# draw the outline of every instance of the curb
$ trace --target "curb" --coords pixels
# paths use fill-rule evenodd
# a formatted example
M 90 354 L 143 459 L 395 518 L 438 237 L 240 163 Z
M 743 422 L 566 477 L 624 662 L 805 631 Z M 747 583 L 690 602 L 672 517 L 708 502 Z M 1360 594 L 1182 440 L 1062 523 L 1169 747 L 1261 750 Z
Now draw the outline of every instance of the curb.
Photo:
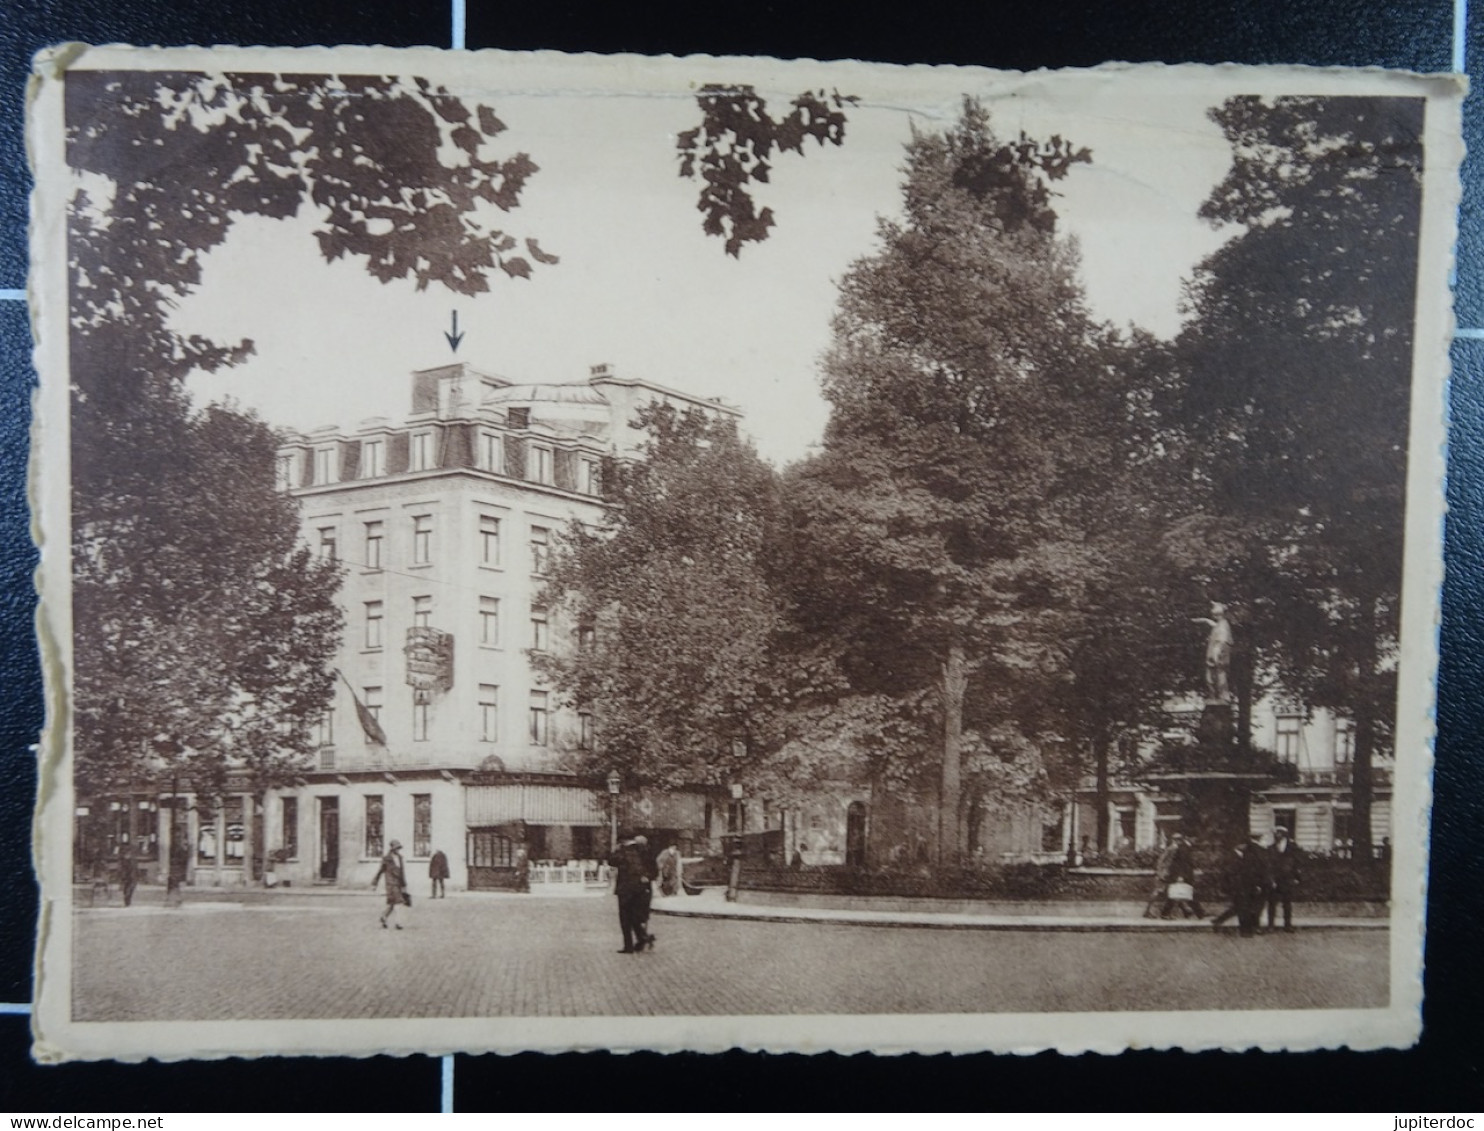
M 868 918 L 849 912 L 786 915 L 771 911 L 754 914 L 712 910 L 683 910 L 655 905 L 651 914 L 687 918 L 797 924 L 825 924 L 946 930 L 1093 933 L 1182 933 L 1211 932 L 1210 921 L 1079 920 L 1068 917 L 1006 918 L 961 916 L 914 919 L 898 918 Z M 1389 919 L 1352 919 L 1331 919 L 1295 924 L 1295 932 L 1330 931 L 1372 931 L 1389 929 Z M 1222 928 L 1218 934 L 1239 937 L 1236 927 Z

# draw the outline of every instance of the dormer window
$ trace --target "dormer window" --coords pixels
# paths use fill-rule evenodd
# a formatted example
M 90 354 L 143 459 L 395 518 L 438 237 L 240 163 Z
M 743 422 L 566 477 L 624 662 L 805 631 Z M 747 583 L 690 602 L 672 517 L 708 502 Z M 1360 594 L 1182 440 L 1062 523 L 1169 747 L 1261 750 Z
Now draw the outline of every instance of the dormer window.
M 550 485 L 554 484 L 554 460 L 553 449 L 548 446 L 532 444 L 528 450 L 528 477 L 531 481 L 541 484 Z
M 360 478 L 373 478 L 385 475 L 386 471 L 386 448 L 385 441 L 381 439 L 363 441 L 361 447 Z
M 316 448 L 314 454 L 314 482 L 318 485 L 329 484 L 336 481 L 335 470 L 335 447 L 332 445 Z
M 516 429 L 524 429 L 529 427 L 530 421 L 530 409 L 526 407 L 512 407 L 507 410 L 507 419 L 510 427 Z
M 409 471 L 422 471 L 431 469 L 433 465 L 433 436 L 431 432 L 422 432 L 412 434 L 409 439 Z
M 579 489 L 582 493 L 595 496 L 601 494 L 601 474 L 599 460 L 587 457 L 581 457 L 579 461 Z
M 282 491 L 290 490 L 294 485 L 294 475 L 296 459 L 293 453 L 277 455 L 275 466 L 275 485 L 277 490 Z
M 482 469 L 502 474 L 505 472 L 502 440 L 499 434 L 491 432 L 485 432 L 480 435 L 478 454 L 478 466 Z

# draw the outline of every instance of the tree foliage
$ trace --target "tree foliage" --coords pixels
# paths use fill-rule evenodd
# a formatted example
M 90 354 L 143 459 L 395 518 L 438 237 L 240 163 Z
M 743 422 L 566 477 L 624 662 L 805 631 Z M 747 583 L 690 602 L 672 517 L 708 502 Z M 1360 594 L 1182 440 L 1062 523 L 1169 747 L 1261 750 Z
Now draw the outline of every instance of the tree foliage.
M 1406 460 L 1420 195 L 1422 107 L 1415 99 L 1238 97 L 1211 112 L 1233 146 L 1234 166 L 1203 207 L 1203 217 L 1245 229 L 1200 265 L 1189 291 L 1193 319 L 1179 344 L 1187 374 L 1181 422 L 1188 435 L 1198 508 L 1175 538 L 1176 550 L 1208 577 L 1237 593 L 1260 666 L 1272 668 L 1290 693 L 1355 719 L 1355 793 L 1357 856 L 1369 857 L 1370 758 L 1388 743 L 1394 720 Z
M 186 780 L 201 794 L 220 788 L 228 764 L 248 770 L 260 788 L 280 782 L 310 755 L 310 725 L 329 698 L 331 678 L 324 664 L 338 643 L 342 616 L 333 599 L 339 584 L 338 566 L 313 560 L 297 540 L 296 505 L 271 484 L 274 435 L 259 421 L 217 406 L 192 416 L 178 403 L 161 410 L 176 421 L 160 458 L 149 467 L 149 490 L 91 519 L 75 537 L 73 599 L 76 774 L 81 792 L 122 790 Z
M 76 731 L 80 781 L 96 788 L 121 788 L 185 770 L 198 790 L 219 782 L 227 763 L 253 770 L 261 787 L 306 760 L 309 724 L 331 697 L 327 664 L 337 644 L 336 574 L 295 548 L 296 508 L 272 483 L 274 439 L 263 423 L 222 406 L 193 414 L 180 386 L 186 374 L 240 362 L 253 346 L 182 335 L 170 324 L 173 306 L 200 283 L 205 256 L 224 241 L 240 215 L 284 219 L 312 211 L 320 251 L 327 260 L 355 257 L 381 282 L 404 278 L 470 295 L 486 290 L 491 272 L 527 278 L 534 263 L 556 262 L 533 240 L 518 241 L 502 224 L 536 167 L 525 153 L 499 157 L 492 150 L 505 126 L 488 106 L 474 106 L 420 79 L 362 76 L 73 71 L 67 77 L 68 160 L 78 182 L 69 216 Z
M 794 99 L 789 113 L 777 121 L 768 113 L 765 100 L 749 85 L 731 86 L 705 84 L 696 95 L 703 124 L 680 134 L 677 141 L 680 177 L 702 181 L 697 207 L 703 214 L 703 232 L 725 239 L 725 252 L 737 258 L 745 243 L 765 240 L 776 222 L 769 206 L 758 210 L 748 187 L 750 183 L 770 183 L 774 153 L 792 152 L 803 156 L 805 141 L 811 137 L 820 144 L 843 144 L 847 120 L 845 109 L 859 100 L 835 91 L 806 91 Z
M 1080 446 L 1074 395 L 1085 369 L 1090 327 L 1076 275 L 1076 249 L 1057 236 L 1046 185 L 1089 156 L 1061 142 L 1003 144 L 992 132 L 983 107 L 969 100 L 958 124 L 944 134 L 916 133 L 908 147 L 901 223 L 882 221 L 880 253 L 857 262 L 842 282 L 834 345 L 826 358 L 824 392 L 833 409 L 822 452 L 799 469 L 790 499 L 808 591 L 795 596 L 806 629 L 836 638 L 843 668 L 857 692 L 901 696 L 931 691 L 941 740 L 939 853 L 950 860 L 961 850 L 960 784 L 965 750 L 999 732 L 1003 750 L 1014 746 L 1006 700 L 1017 684 L 1054 666 L 1058 591 L 1080 555 L 1070 537 L 1069 474 Z
M 777 476 L 737 434 L 733 423 L 656 403 L 642 410 L 635 424 L 650 431 L 642 457 L 610 482 L 610 503 L 601 529 L 570 528 L 551 568 L 547 599 L 579 627 L 579 647 L 532 657 L 571 702 L 594 713 L 601 725 L 590 768 L 617 769 L 636 779 L 670 784 L 723 783 L 777 749 L 785 695 L 773 657 L 785 622 L 770 577 L 781 544 Z

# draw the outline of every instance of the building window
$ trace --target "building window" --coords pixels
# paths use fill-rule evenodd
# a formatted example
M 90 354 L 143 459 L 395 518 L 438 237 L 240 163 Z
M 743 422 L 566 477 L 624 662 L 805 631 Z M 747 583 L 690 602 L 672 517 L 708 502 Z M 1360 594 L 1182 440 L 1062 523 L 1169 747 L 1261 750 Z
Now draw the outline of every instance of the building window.
M 282 855 L 289 859 L 296 859 L 298 855 L 298 809 L 297 798 L 284 796 L 281 800 L 281 830 L 280 845 Z
M 550 553 L 550 536 L 548 528 L 540 527 L 531 527 L 530 543 L 532 566 L 532 572 L 538 575 L 545 574 L 549 565 Z
M 316 449 L 314 453 L 314 483 L 323 485 L 335 482 L 335 449 L 333 445 Z
M 423 628 L 430 627 L 432 600 L 430 596 L 414 596 L 412 599 L 413 605 L 412 622 L 414 627 Z
M 383 687 L 379 686 L 367 686 L 362 688 L 362 702 L 370 718 L 380 723 L 380 713 L 382 706 Z M 365 739 L 368 744 L 372 744 L 372 739 L 368 734 Z
M 246 841 L 246 831 L 244 823 L 244 803 L 242 797 L 234 796 L 226 799 L 223 807 L 224 839 L 224 854 L 226 863 L 239 865 L 243 864 Z
M 384 603 L 380 601 L 365 602 L 365 648 L 369 650 L 378 650 L 384 647 Z
M 324 746 L 319 749 L 318 756 L 318 765 L 320 770 L 331 770 L 335 769 L 336 762 L 335 757 L 335 750 L 333 746 Z
M 318 544 L 317 551 L 319 559 L 331 562 L 338 562 L 338 541 L 336 528 L 332 526 L 318 528 Z
M 579 749 L 589 751 L 593 749 L 594 735 L 594 718 L 590 712 L 580 712 L 578 716 L 579 724 Z
M 479 691 L 480 726 L 481 742 L 498 742 L 498 685 L 480 684 Z
M 1353 763 L 1354 755 L 1355 738 L 1354 723 L 1349 720 L 1340 720 L 1336 722 L 1335 736 L 1334 759 L 1336 766 L 1347 766 Z
M 426 698 L 426 693 L 414 689 L 412 710 L 413 724 L 413 741 L 427 741 L 429 733 L 429 705 Z
M 531 611 L 532 647 L 535 651 L 547 651 L 549 646 L 549 626 L 547 610 L 539 607 L 533 607 Z
M 327 710 L 316 719 L 315 726 L 315 746 L 320 747 L 334 746 L 333 710 Z
M 479 446 L 477 455 L 479 468 L 498 473 L 504 474 L 504 461 L 502 440 L 498 433 L 485 432 L 480 435 Z
M 275 466 L 275 485 L 277 490 L 286 491 L 296 485 L 294 481 L 295 461 L 294 454 L 283 454 L 276 457 Z
M 413 517 L 413 550 L 412 561 L 414 565 L 425 565 L 431 562 L 432 515 L 422 515 Z
M 1296 764 L 1299 756 L 1301 737 L 1301 718 L 1297 715 L 1279 715 L 1277 721 L 1275 753 L 1279 760 L 1287 763 Z
M 479 600 L 480 630 L 480 644 L 487 646 L 499 646 L 499 602 L 497 598 L 481 596 Z
M 382 795 L 366 795 L 365 800 L 365 857 L 380 857 L 384 851 L 384 800 Z
M 1274 830 L 1283 829 L 1291 841 L 1295 838 L 1296 826 L 1296 810 L 1292 808 L 1273 808 L 1272 813 Z
M 365 551 L 364 556 L 366 568 L 373 570 L 383 569 L 384 525 L 383 521 L 369 521 L 364 524 L 365 532 Z
M 431 432 L 422 432 L 412 434 L 409 439 L 409 471 L 415 471 L 430 470 L 433 466 L 433 436 Z
M 528 478 L 535 483 L 550 485 L 554 483 L 554 458 L 552 448 L 541 445 L 531 444 L 528 450 Z
M 583 493 L 594 496 L 601 494 L 601 479 L 600 464 L 597 460 L 585 457 L 581 457 L 579 461 L 579 490 Z
M 507 410 L 507 422 L 510 428 L 521 429 L 528 428 L 530 423 L 530 407 L 512 407 Z
M 588 652 L 594 648 L 596 640 L 596 633 L 595 626 L 591 620 L 584 620 L 577 628 L 577 644 L 580 652 Z
M 498 566 L 500 562 L 500 521 L 498 517 L 481 515 L 479 519 L 479 526 L 481 565 L 488 566 Z
M 361 447 L 361 456 L 359 474 L 361 478 L 371 478 L 383 476 L 386 468 L 385 455 L 385 441 L 380 439 L 362 441 Z
M 416 857 L 429 857 L 432 853 L 432 794 L 414 794 L 412 798 L 413 802 L 413 822 L 412 855 Z
M 545 691 L 532 691 L 530 695 L 529 708 L 529 737 L 532 745 L 546 746 L 548 741 L 549 708 L 548 707 L 549 693 Z

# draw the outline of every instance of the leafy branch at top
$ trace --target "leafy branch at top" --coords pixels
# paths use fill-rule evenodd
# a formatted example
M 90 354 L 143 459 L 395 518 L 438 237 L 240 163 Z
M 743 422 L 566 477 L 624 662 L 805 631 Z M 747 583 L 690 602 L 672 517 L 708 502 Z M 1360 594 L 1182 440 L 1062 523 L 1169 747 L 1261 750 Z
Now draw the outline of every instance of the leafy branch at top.
M 858 98 L 833 91 L 807 91 L 794 98 L 791 113 L 776 121 L 768 114 L 765 101 L 751 85 L 729 86 L 706 84 L 696 96 L 703 116 L 702 125 L 679 134 L 680 176 L 703 181 L 697 207 L 704 214 L 703 229 L 707 235 L 726 237 L 725 252 L 737 258 L 744 243 L 764 241 L 775 223 L 771 207 L 758 210 L 748 188 L 750 182 L 769 183 L 773 153 L 789 151 L 803 155 L 806 137 L 838 146 L 844 142 L 846 121 L 845 106 L 857 104 Z

